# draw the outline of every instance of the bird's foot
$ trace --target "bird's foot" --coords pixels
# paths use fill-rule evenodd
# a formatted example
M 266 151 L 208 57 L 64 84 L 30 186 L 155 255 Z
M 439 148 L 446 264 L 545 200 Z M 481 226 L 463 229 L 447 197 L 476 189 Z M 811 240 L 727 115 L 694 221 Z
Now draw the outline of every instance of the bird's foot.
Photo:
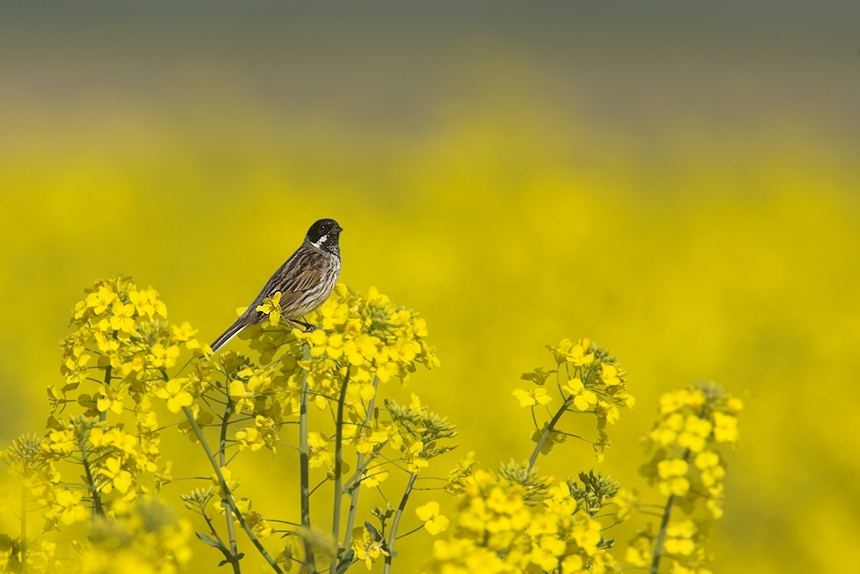
M 290 323 L 293 327 L 297 328 L 301 328 L 303 333 L 307 334 L 311 333 L 316 330 L 316 326 L 306 322 L 294 319 L 287 319 L 288 323 Z

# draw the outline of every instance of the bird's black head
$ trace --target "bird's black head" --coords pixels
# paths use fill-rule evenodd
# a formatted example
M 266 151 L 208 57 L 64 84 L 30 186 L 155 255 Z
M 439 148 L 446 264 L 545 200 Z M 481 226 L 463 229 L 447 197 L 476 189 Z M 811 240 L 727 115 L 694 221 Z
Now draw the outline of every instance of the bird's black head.
M 309 229 L 305 240 L 315 247 L 331 253 L 339 255 L 339 235 L 342 229 L 336 221 L 332 219 L 322 219 L 315 222 Z

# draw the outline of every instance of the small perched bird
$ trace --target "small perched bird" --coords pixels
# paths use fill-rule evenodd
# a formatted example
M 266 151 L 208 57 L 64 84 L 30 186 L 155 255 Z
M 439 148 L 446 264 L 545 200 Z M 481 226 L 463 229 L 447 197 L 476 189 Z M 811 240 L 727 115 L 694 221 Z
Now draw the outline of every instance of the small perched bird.
M 303 327 L 305 332 L 312 332 L 316 327 L 297 319 L 321 306 L 331 294 L 339 276 L 341 265 L 339 242 L 339 235 L 342 229 L 334 219 L 322 219 L 315 222 L 310 228 L 302 244 L 272 276 L 251 304 L 234 323 L 220 336 L 211 345 L 213 353 L 229 341 L 245 327 L 259 323 L 266 318 L 266 314 L 255 310 L 268 298 L 279 292 L 282 315 L 290 325 Z

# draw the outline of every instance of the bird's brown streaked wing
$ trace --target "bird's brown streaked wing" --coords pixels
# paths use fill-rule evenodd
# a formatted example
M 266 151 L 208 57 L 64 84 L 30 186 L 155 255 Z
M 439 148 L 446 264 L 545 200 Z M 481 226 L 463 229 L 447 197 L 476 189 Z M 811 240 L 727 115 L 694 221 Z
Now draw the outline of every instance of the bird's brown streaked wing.
M 278 291 L 282 292 L 282 297 L 289 293 L 303 293 L 318 283 L 326 262 L 325 256 L 317 252 L 304 249 L 299 249 L 275 274 L 270 281 L 268 297 Z
M 269 280 L 254 302 L 253 309 L 262 304 L 264 299 L 272 296 L 277 292 L 281 293 L 280 306 L 286 309 L 304 293 L 315 286 L 320 281 L 326 261 L 325 255 L 308 249 L 300 248 L 277 270 Z

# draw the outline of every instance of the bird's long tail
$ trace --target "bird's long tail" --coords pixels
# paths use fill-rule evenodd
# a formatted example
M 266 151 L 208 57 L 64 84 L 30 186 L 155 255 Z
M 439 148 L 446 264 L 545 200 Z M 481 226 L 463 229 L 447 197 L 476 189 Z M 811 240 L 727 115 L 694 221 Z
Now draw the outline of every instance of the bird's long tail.
M 244 315 L 238 318 L 235 323 L 231 326 L 211 344 L 211 347 L 213 354 L 220 348 L 228 342 L 248 325 L 248 319 Z

